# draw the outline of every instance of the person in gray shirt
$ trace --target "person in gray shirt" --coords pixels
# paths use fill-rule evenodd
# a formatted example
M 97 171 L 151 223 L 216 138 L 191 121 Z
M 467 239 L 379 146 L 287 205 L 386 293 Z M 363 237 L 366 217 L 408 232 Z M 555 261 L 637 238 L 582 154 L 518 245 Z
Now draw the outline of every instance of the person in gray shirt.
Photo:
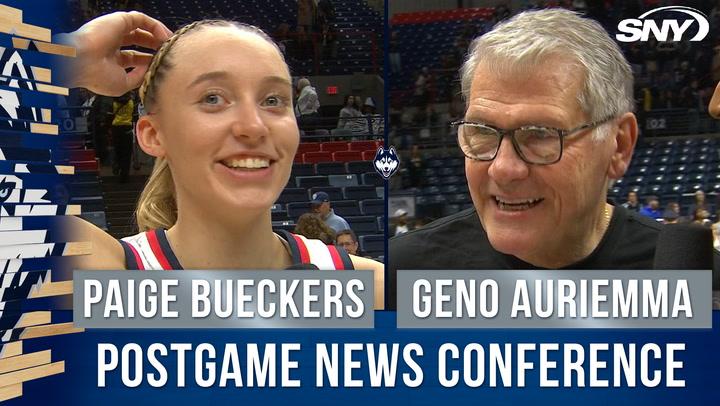
M 325 223 L 337 233 L 339 231 L 351 228 L 347 221 L 339 215 L 335 214 L 331 206 L 328 194 L 325 192 L 320 191 L 312 194 L 311 207 L 312 212 L 319 214 Z

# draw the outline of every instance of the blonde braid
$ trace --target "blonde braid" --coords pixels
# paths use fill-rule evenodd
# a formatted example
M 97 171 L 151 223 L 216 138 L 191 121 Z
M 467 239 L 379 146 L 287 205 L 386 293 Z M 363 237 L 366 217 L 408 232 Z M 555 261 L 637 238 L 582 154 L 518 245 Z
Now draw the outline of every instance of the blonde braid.
M 199 20 L 186 25 L 177 30 L 169 39 L 164 42 L 154 56 L 150 65 L 144 76 L 143 82 L 139 90 L 139 96 L 141 101 L 147 110 L 154 101 L 155 82 L 154 79 L 158 75 L 158 71 L 166 66 L 162 63 L 166 60 L 166 56 L 180 37 L 186 33 L 200 26 L 207 25 L 231 25 L 231 23 L 223 20 Z

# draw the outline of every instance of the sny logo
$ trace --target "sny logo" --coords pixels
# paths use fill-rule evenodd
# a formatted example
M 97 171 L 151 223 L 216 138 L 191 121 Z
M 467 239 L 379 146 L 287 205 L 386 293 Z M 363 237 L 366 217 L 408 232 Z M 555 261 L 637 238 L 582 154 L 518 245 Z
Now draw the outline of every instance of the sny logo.
M 388 179 L 397 171 L 400 162 L 394 147 L 392 147 L 388 150 L 386 150 L 381 147 L 377 150 L 374 160 L 374 165 L 377 172 L 386 179 Z
M 669 40 L 674 42 L 681 41 L 684 33 L 693 25 L 693 22 L 697 22 L 697 33 L 689 40 L 694 42 L 703 40 L 709 34 L 709 24 L 706 15 L 698 10 L 693 8 L 682 6 L 667 6 L 651 10 L 642 14 L 636 19 L 626 19 L 621 21 L 618 25 L 618 29 L 622 34 L 615 34 L 616 40 L 623 42 L 648 41 L 651 33 L 658 41 L 664 42 Z M 681 20 L 668 18 L 657 21 L 652 19 L 652 15 L 659 12 L 664 15 L 680 13 L 684 20 L 680 23 Z M 670 38 L 670 33 L 672 33 L 672 38 Z

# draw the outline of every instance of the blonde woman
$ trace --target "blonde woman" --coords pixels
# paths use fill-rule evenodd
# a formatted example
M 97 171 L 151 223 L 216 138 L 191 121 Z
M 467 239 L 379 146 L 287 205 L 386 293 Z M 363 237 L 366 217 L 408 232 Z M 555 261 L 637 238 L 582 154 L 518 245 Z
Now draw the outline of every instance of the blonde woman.
M 146 114 L 137 122 L 137 141 L 142 150 L 156 158 L 154 170 L 139 200 L 136 216 L 141 233 L 119 241 L 87 222 L 76 220 L 74 230 L 94 243 L 93 254 L 81 259 L 80 269 L 283 269 L 299 263 L 316 265 L 320 269 L 373 269 L 375 276 L 375 306 L 382 307 L 384 292 L 384 269 L 382 264 L 368 259 L 348 256 L 336 248 L 292 234 L 275 234 L 272 229 L 270 208 L 288 181 L 299 138 L 299 132 L 293 112 L 291 79 L 288 67 L 275 43 L 258 28 L 226 21 L 202 21 L 189 24 L 171 35 L 160 22 L 138 12 L 110 14 L 91 21 L 67 38 L 78 48 L 78 58 L 72 83 L 101 94 L 121 94 L 143 81 L 138 92 Z M 122 51 L 120 46 L 136 43 L 149 48 L 159 48 L 154 57 L 133 51 Z

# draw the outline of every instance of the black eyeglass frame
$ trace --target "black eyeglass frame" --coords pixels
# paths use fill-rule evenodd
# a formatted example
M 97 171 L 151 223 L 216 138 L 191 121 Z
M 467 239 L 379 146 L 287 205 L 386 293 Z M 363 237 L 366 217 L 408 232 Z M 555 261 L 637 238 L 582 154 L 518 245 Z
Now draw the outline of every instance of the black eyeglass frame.
M 606 118 L 579 126 L 570 130 L 566 130 L 557 128 L 531 125 L 507 130 L 483 123 L 470 121 L 461 120 L 455 121 L 449 124 L 457 129 L 457 141 L 461 150 L 466 157 L 472 160 L 485 162 L 492 161 L 496 158 L 502 143 L 503 139 L 506 135 L 510 137 L 514 150 L 525 163 L 535 165 L 549 165 L 554 164 L 560 161 L 562 157 L 564 146 L 564 139 L 569 136 L 578 132 L 600 126 L 614 119 L 617 115 L 611 115 Z M 539 130 L 537 129 L 556 131 L 558 134 L 560 142 L 560 149 L 557 160 L 541 163 L 533 162 L 527 159 L 522 152 L 515 137 L 515 132 L 521 130 L 530 130 L 532 129 Z M 460 139 L 460 125 L 478 126 L 494 130 L 499 138 L 495 152 L 490 158 L 484 159 L 468 156 L 463 150 Z

